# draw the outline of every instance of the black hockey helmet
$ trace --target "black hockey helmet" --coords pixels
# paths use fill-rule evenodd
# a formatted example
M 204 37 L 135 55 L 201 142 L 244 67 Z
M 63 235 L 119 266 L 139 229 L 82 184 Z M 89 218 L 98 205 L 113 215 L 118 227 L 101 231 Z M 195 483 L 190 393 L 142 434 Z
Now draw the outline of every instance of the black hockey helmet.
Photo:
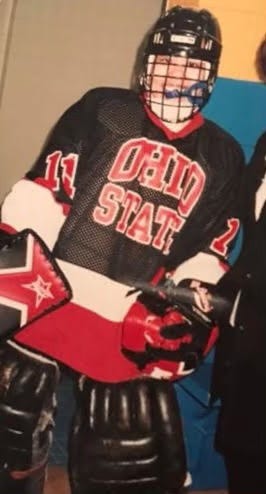
M 217 69 L 221 53 L 222 44 L 221 39 L 221 32 L 218 22 L 208 10 L 198 10 L 176 6 L 160 17 L 151 30 L 148 35 L 144 55 L 145 59 L 149 54 L 175 55 L 184 56 L 191 58 L 209 61 Z

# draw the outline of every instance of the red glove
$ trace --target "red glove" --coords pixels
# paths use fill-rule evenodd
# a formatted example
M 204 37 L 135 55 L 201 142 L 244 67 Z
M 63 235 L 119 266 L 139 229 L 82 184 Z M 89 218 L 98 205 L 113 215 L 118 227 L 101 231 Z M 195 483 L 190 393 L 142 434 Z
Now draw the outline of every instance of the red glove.
M 196 315 L 192 317 L 184 316 L 176 307 L 168 306 L 164 300 L 160 301 L 149 295 L 141 295 L 138 300 L 131 307 L 124 320 L 122 340 L 122 351 L 129 359 L 134 361 L 143 372 L 143 374 L 158 378 L 163 378 L 176 380 L 193 372 L 218 338 L 218 328 L 200 318 Z

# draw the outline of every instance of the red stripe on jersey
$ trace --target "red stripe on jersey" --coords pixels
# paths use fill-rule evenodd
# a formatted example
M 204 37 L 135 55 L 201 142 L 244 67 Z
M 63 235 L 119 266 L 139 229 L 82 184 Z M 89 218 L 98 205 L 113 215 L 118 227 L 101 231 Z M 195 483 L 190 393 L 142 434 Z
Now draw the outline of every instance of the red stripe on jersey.
M 122 326 L 120 322 L 109 321 L 96 314 L 73 303 L 70 303 L 34 322 L 18 333 L 15 338 L 19 342 L 58 360 L 77 371 L 99 381 L 112 382 L 126 381 L 140 376 L 140 372 L 135 365 L 126 359 L 121 352 L 121 334 Z
M 0 230 L 1 230 L 5 232 L 10 234 L 14 234 L 17 233 L 16 229 L 11 226 L 11 225 L 4 223 L 0 222 Z

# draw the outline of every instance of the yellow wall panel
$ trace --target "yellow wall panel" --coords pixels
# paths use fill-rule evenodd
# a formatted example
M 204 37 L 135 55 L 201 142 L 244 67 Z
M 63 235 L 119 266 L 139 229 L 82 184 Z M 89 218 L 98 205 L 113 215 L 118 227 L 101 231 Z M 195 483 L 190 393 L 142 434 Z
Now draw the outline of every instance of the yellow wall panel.
M 218 19 L 221 25 L 223 40 L 223 50 L 219 74 L 220 76 L 235 79 L 254 81 L 258 81 L 254 63 L 256 51 L 266 31 L 266 0 L 198 0 L 194 6 L 210 10 Z M 181 4 L 185 4 L 186 0 L 181 1 L 171 0 L 166 1 L 166 8 Z
M 251 12 L 266 11 L 266 4 L 265 0 L 233 0 L 199 0 L 200 6 L 204 6 L 208 4 L 208 8 L 212 11 L 212 7 L 218 6 L 225 9 L 233 11 L 239 11 L 243 12 L 244 11 Z
M 219 74 L 220 76 L 238 79 L 253 81 L 258 80 L 254 64 L 256 50 L 263 36 L 265 28 L 265 17 L 256 11 L 250 12 L 244 10 L 238 11 L 218 6 L 211 6 L 211 0 L 201 0 L 201 7 L 204 3 L 204 8 L 208 8 L 218 18 L 222 28 L 223 44 L 223 50 Z
M 200 0 L 182 0 L 178 1 L 174 0 L 165 0 L 167 1 L 163 2 L 163 10 L 168 10 L 173 7 L 177 5 L 180 5 L 184 7 L 193 7 L 193 8 L 198 6 Z
M 104 16 L 102 2 L 96 0 L 0 0 L 0 36 L 4 41 L 0 46 L 0 68 L 3 58 L 7 59 L 1 103 L 0 118 L 0 162 L 1 166 L 0 199 L 34 162 L 48 133 L 62 112 L 90 88 L 101 85 L 128 87 L 137 50 L 144 34 L 160 13 L 163 0 L 109 0 L 104 3 Z M 7 58 L 6 54 L 6 36 L 9 14 L 12 4 L 16 2 Z

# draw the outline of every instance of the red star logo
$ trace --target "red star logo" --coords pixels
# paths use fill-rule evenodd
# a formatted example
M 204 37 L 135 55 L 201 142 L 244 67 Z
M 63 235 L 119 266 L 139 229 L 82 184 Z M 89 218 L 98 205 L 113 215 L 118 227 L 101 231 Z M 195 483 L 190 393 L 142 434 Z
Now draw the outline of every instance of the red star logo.
M 43 279 L 40 275 L 37 275 L 37 276 L 36 280 L 31 283 L 22 285 L 23 287 L 33 291 L 36 295 L 35 305 L 37 309 L 38 308 L 44 299 L 49 298 L 54 299 L 54 297 L 50 290 L 52 283 L 46 282 Z
M 40 243 L 35 238 L 30 232 L 25 237 L 19 238 L 14 243 L 15 247 L 13 255 L 12 248 L 12 244 L 9 248 L 12 254 L 8 258 L 10 262 L 10 267 L 6 266 L 7 261 L 5 259 L 5 267 L 0 269 L 0 304 L 20 312 L 20 328 L 28 322 L 34 319 L 52 307 L 58 305 L 61 300 L 65 299 L 66 293 L 63 283 L 44 253 Z M 17 259 L 23 259 L 20 266 L 13 267 L 16 263 Z

